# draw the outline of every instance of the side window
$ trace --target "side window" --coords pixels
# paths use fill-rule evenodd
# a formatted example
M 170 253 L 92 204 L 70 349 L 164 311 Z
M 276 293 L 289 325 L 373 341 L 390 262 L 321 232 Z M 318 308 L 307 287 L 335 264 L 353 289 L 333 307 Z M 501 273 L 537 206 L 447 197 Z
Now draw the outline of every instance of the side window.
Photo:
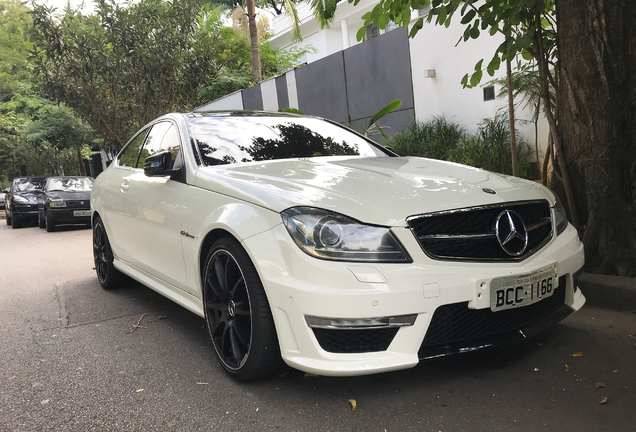
M 137 160 L 139 153 L 140 148 L 143 143 L 147 133 L 147 130 L 140 133 L 134 140 L 130 142 L 128 146 L 124 148 L 123 152 L 119 155 L 119 165 L 128 167 L 137 168 Z
M 145 144 L 140 154 L 138 167 L 143 167 L 146 158 L 148 157 L 164 151 L 170 151 L 172 154 L 172 159 L 173 165 L 180 150 L 180 140 L 178 130 L 171 122 L 162 122 L 154 125 L 151 129 Z

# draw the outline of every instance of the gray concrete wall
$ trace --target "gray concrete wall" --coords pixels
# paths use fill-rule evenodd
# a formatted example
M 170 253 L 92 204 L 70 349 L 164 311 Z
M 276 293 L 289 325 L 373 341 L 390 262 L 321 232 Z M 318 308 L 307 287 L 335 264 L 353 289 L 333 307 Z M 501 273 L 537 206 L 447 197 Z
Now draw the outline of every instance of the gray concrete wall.
M 338 52 L 315 62 L 295 69 L 296 87 L 298 98 L 299 108 L 304 114 L 320 116 L 340 122 L 349 120 L 347 104 L 347 89 L 345 79 L 343 52 Z
M 245 110 L 263 110 L 263 102 L 261 89 L 259 84 L 242 91 L 243 101 L 243 105 Z

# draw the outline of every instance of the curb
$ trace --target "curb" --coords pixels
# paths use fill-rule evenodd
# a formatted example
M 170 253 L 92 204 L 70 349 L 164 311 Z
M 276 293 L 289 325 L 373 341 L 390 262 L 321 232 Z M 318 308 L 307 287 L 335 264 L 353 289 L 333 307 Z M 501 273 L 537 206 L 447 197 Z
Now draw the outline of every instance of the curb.
M 586 273 L 583 273 L 578 280 L 578 285 L 585 296 L 587 305 L 604 307 L 624 311 L 636 313 L 636 278 L 621 277 Z

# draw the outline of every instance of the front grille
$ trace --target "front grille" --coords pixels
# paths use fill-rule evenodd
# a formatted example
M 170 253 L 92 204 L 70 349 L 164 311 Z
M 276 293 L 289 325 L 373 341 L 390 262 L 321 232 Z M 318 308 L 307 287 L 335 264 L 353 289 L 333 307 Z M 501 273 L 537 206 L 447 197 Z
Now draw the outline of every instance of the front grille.
M 520 330 L 547 316 L 558 309 L 564 304 L 565 296 L 566 276 L 560 276 L 559 283 L 552 296 L 531 305 L 523 307 L 494 312 L 489 309 L 468 309 L 468 302 L 445 305 L 436 309 L 421 347 L 420 351 L 435 346 L 456 343 L 486 337 L 499 335 L 507 332 Z
M 337 353 L 360 353 L 386 351 L 400 328 L 392 327 L 393 328 L 373 329 L 356 329 L 350 330 L 313 328 L 312 329 L 322 349 L 328 352 Z
M 80 201 L 67 201 L 67 207 L 70 208 L 74 208 L 89 209 L 90 207 L 90 200 L 86 199 L 88 200 Z
M 424 252 L 433 259 L 448 260 L 487 261 L 519 261 L 529 256 L 550 240 L 552 236 L 552 226 L 550 206 L 546 201 L 507 203 L 499 205 L 464 209 L 448 212 L 426 214 L 412 217 L 407 220 L 409 226 L 418 240 Z M 511 256 L 500 245 L 495 232 L 496 218 L 505 210 L 515 211 L 522 219 L 528 232 L 528 245 L 521 256 Z

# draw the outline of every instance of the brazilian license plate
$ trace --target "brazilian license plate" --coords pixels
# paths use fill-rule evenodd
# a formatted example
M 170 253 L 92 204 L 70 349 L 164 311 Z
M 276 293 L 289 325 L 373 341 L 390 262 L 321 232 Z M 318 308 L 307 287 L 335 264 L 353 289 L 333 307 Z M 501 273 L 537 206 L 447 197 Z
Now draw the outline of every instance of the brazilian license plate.
M 555 289 L 558 285 L 558 283 L 555 264 L 531 273 L 492 279 L 490 284 L 491 302 L 491 309 L 493 312 L 520 307 L 527 306 L 542 300 L 553 295 Z
M 73 210 L 73 215 L 76 217 L 81 217 L 90 216 L 90 210 L 75 210 L 74 212 Z

